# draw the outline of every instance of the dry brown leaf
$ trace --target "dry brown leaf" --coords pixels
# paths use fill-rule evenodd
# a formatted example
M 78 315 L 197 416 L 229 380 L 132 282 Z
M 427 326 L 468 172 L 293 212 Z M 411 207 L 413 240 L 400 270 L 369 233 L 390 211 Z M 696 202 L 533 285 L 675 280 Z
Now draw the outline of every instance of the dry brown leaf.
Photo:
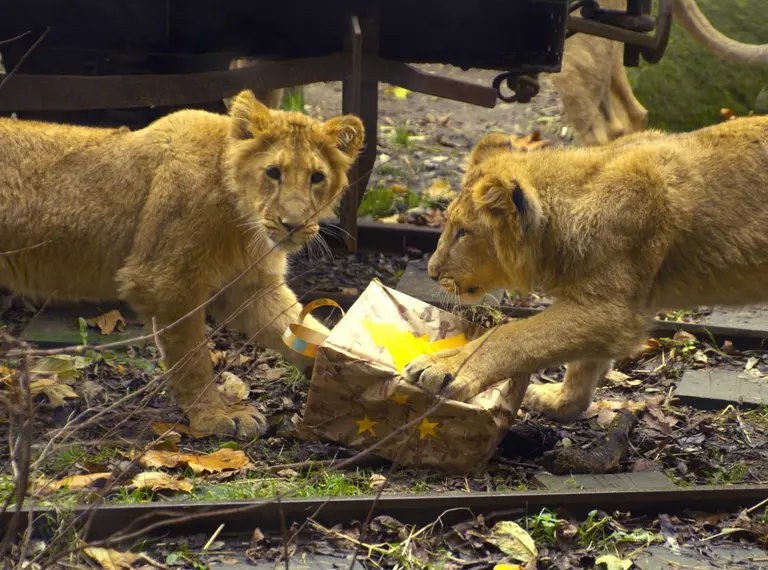
M 731 120 L 736 118 L 734 111 L 728 108 L 720 108 L 719 111 L 720 117 L 721 115 L 722 120 Z
M 113 475 L 108 472 L 94 473 L 82 475 L 69 476 L 59 480 L 41 480 L 36 482 L 33 486 L 33 493 L 39 495 L 46 495 L 65 488 L 71 491 L 81 490 L 88 487 L 101 480 L 109 480 Z
M 193 488 L 193 484 L 184 478 L 175 478 L 163 472 L 141 472 L 131 481 L 131 485 L 138 488 L 148 488 L 153 491 L 164 490 L 187 492 L 191 492 Z
M 174 434 L 187 436 L 191 438 L 196 439 L 207 437 L 209 435 L 192 429 L 188 426 L 184 424 L 175 424 L 168 422 L 156 422 L 150 422 L 150 426 L 154 433 L 159 436 L 163 436 L 170 429 L 171 431 L 169 435 Z
M 12 375 L 17 371 L 9 367 L 0 365 L 0 382 L 7 383 L 5 384 L 10 384 L 12 379 Z
M 111 549 L 98 547 L 85 547 L 84 552 L 101 566 L 103 570 L 122 570 L 132 568 L 132 564 L 141 556 L 139 553 L 122 552 Z
M 30 383 L 30 391 L 33 396 L 42 392 L 47 397 L 50 403 L 54 408 L 65 407 L 67 406 L 66 398 L 78 399 L 79 395 L 74 391 L 72 387 L 62 382 L 55 376 L 51 378 L 44 378 L 36 380 Z
M 220 364 L 226 364 L 226 359 L 227 351 L 222 351 L 216 350 L 214 351 L 210 351 L 211 360 L 213 365 L 216 366 Z
M 152 468 L 157 468 L 161 467 L 170 468 L 181 466 L 187 466 L 192 469 L 195 474 L 201 474 L 206 472 L 214 473 L 226 470 L 236 470 L 253 468 L 244 452 L 240 450 L 232 450 L 228 448 L 223 448 L 216 452 L 206 455 L 171 452 L 159 450 L 150 450 L 141 457 L 139 461 L 142 466 Z
M 608 400 L 601 400 L 603 401 L 593 402 L 584 413 L 583 417 L 586 419 L 596 418 L 599 425 L 605 428 L 612 422 L 616 415 L 616 412 L 620 409 L 625 409 L 635 414 L 645 410 L 647 406 L 645 401 L 635 402 L 623 402 Z
M 99 328 L 102 335 L 109 335 L 116 329 L 121 333 L 125 328 L 126 322 L 124 318 L 118 310 L 113 310 L 97 317 L 86 319 L 86 323 L 90 326 L 95 328 Z
M 534 130 L 531 134 L 513 139 L 510 140 L 511 145 L 515 150 L 524 151 L 532 151 L 549 146 L 552 143 L 547 139 L 542 139 L 539 130 Z
M 230 372 L 223 372 L 222 377 L 224 380 L 222 384 L 217 386 L 218 389 L 229 403 L 236 404 L 247 398 L 250 393 L 250 387 L 236 375 Z

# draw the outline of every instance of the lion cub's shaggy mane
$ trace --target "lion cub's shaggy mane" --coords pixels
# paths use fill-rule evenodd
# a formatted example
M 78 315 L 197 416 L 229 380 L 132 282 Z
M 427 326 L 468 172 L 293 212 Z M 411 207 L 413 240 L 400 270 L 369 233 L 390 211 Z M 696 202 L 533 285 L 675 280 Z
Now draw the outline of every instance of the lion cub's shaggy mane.
M 212 383 L 212 366 L 206 349 L 203 311 L 195 309 L 225 288 L 210 307 L 215 316 L 273 349 L 284 350 L 280 337 L 288 322 L 295 321 L 302 306 L 283 281 L 287 254 L 317 237 L 319 217 L 326 215 L 347 184 L 347 172 L 363 141 L 363 125 L 357 117 L 343 116 L 321 122 L 300 114 L 269 110 L 245 90 L 234 100 L 229 116 L 191 110 L 173 113 L 140 130 L 103 129 L 0 119 L 0 252 L 23 250 L 0 258 L 0 286 L 44 300 L 126 300 L 148 323 L 154 317 L 161 328 L 183 319 L 160 337 L 172 372 L 168 387 L 196 430 L 214 433 L 237 433 L 251 438 L 264 428 L 264 417 L 252 406 L 228 407 Z M 287 356 L 303 367 L 310 363 L 288 351 Z M 310 318 L 307 325 L 324 331 L 321 324 Z
M 739 119 L 686 134 L 665 134 L 653 131 L 627 136 L 603 147 L 518 153 L 511 150 L 507 137 L 496 134 L 484 138 L 473 151 L 462 191 L 449 208 L 447 222 L 428 271 L 447 290 L 468 300 L 497 287 L 540 290 L 557 298 L 550 308 L 531 318 L 503 325 L 487 336 L 460 349 L 417 358 L 405 371 L 409 379 L 435 392 L 448 383 L 447 395 L 466 400 L 499 380 L 532 372 L 547 366 L 569 363 L 563 384 L 529 386 L 524 404 L 558 419 L 573 419 L 588 407 L 599 379 L 611 365 L 611 360 L 634 352 L 656 310 L 704 305 L 736 305 L 768 301 L 768 117 Z

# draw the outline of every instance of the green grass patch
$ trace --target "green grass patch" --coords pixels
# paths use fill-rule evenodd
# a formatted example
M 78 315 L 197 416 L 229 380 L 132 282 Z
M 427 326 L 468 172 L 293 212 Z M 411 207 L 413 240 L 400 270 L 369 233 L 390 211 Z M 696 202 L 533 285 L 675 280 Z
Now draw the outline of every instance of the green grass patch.
M 679 24 L 675 23 L 665 55 L 658 64 L 652 65 L 642 62 L 640 67 L 627 69 L 633 89 L 638 99 L 649 111 L 649 126 L 671 131 L 687 131 L 719 122 L 719 108 L 730 108 L 738 115 L 744 115 L 753 110 L 759 93 L 768 83 L 768 69 L 752 66 L 739 65 L 719 59 L 697 44 Z M 764 43 L 768 32 L 768 19 L 764 18 L 766 0 L 697 0 L 698 5 L 715 27 L 725 35 L 739 41 L 758 44 Z
M 291 88 L 284 90 L 280 105 L 280 110 L 298 112 L 306 114 L 303 89 L 299 88 Z
M 364 195 L 358 210 L 358 215 L 363 216 L 367 215 L 376 218 L 386 217 L 419 205 L 420 201 L 419 196 L 410 190 L 404 195 L 393 192 L 391 188 L 382 186 L 377 186 L 368 189 Z

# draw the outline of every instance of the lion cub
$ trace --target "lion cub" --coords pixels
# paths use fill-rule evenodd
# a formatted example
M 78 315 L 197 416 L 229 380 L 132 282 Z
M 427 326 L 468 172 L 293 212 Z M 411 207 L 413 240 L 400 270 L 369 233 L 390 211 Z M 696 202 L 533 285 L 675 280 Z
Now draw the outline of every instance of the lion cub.
M 154 316 L 158 328 L 169 327 L 159 338 L 171 370 L 168 388 L 196 431 L 253 438 L 264 430 L 264 417 L 252 406 L 229 407 L 215 387 L 204 327 L 204 310 L 197 310 L 215 294 L 210 308 L 216 317 L 273 349 L 284 351 L 281 334 L 302 308 L 284 280 L 287 255 L 318 236 L 318 218 L 328 214 L 348 182 L 347 173 L 363 142 L 363 123 L 355 116 L 342 116 L 321 122 L 298 113 L 269 110 L 245 90 L 235 98 L 229 116 L 193 110 L 175 112 L 136 132 L 0 119 L 0 252 L 23 250 L 0 258 L 0 286 L 41 299 L 100 301 L 119 298 L 128 302 L 148 323 Z M 304 368 L 311 363 L 285 349 L 286 356 Z M 308 326 L 325 331 L 321 323 L 309 318 Z
M 448 219 L 428 271 L 448 291 L 467 299 L 499 287 L 541 290 L 558 299 L 546 310 L 532 318 L 506 324 L 462 348 L 417 358 L 405 369 L 408 379 L 436 393 L 445 385 L 446 395 L 465 401 L 499 380 L 561 363 L 569 363 L 563 384 L 529 385 L 525 406 L 562 420 L 577 418 L 589 405 L 598 382 L 615 359 L 633 353 L 646 332 L 651 317 L 657 310 L 702 305 L 738 305 L 768 301 L 768 117 L 739 119 L 686 134 L 665 134 L 653 131 L 628 136 L 603 147 L 519 153 L 511 150 L 508 138 L 498 134 L 486 136 L 474 149 L 461 192 L 448 209 Z

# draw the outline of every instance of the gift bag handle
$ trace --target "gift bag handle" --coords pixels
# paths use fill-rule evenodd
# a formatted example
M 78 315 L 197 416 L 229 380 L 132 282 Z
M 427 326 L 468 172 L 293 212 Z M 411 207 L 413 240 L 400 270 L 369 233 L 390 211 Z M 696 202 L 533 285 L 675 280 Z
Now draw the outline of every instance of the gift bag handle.
M 305 317 L 316 309 L 323 306 L 331 306 L 339 309 L 343 317 L 345 313 L 341 306 L 331 299 L 325 298 L 314 300 L 304 306 L 299 315 L 297 322 L 289 324 L 282 336 L 283 341 L 291 350 L 310 358 L 315 358 L 319 346 L 321 346 L 327 337 L 327 335 L 303 325 Z

